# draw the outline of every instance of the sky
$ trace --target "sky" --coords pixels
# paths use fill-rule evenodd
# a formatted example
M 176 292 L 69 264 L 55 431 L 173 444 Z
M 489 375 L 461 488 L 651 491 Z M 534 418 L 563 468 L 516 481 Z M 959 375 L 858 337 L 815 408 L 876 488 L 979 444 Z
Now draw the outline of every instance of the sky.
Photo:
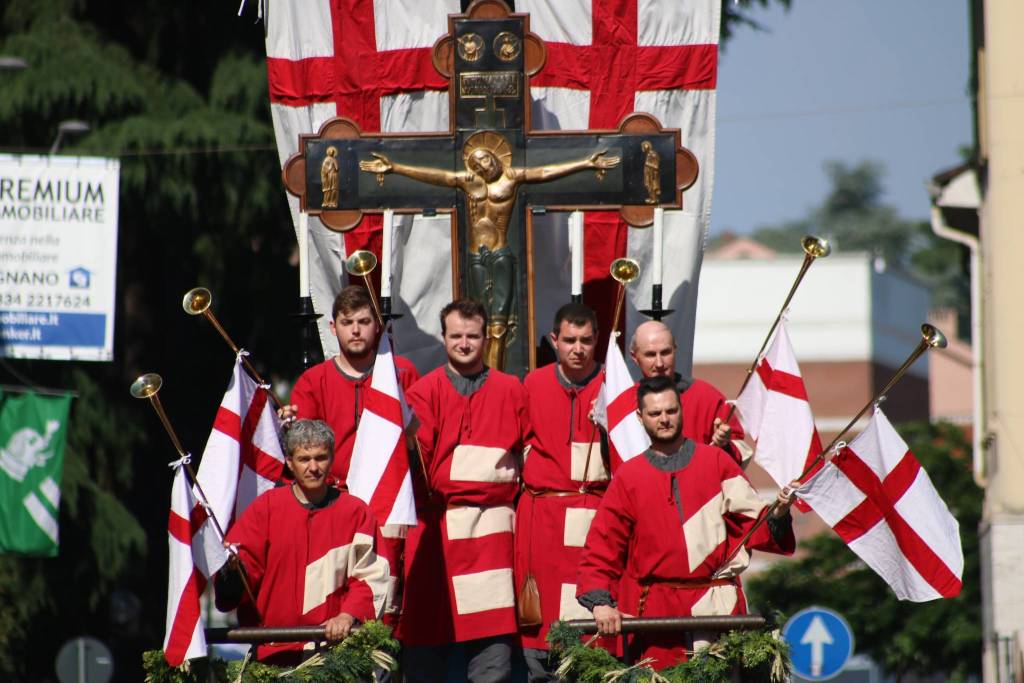
M 739 29 L 720 57 L 717 104 L 716 172 L 711 225 L 712 237 L 726 230 L 744 234 L 758 227 L 804 216 L 809 208 L 821 202 L 830 187 L 822 168 L 825 161 L 839 160 L 850 164 L 872 159 L 885 165 L 883 202 L 895 206 L 904 218 L 927 219 L 929 204 L 924 184 L 936 172 L 960 163 L 958 148 L 971 142 L 971 111 L 967 94 L 969 59 L 969 26 L 967 0 L 793 0 L 789 11 L 777 6 L 753 14 L 768 30 Z

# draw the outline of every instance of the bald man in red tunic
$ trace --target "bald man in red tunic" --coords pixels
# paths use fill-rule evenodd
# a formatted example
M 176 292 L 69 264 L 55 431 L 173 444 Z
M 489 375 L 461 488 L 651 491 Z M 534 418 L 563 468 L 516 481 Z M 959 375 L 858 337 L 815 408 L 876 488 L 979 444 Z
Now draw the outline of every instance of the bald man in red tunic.
M 746 603 L 737 577 L 749 565 L 748 547 L 790 555 L 796 548 L 789 508 L 792 501 L 789 487 L 780 492 L 778 507 L 731 561 L 729 556 L 766 508 L 734 459 L 718 447 L 696 443 L 682 433 L 680 398 L 671 379 L 663 376 L 643 379 L 638 387 L 639 415 L 653 443 L 649 451 L 619 466 L 590 528 L 578 571 L 577 595 L 580 604 L 592 610 L 601 635 L 619 634 L 623 615 L 648 617 L 730 615 L 746 613 Z M 682 634 L 660 633 L 636 636 L 634 655 L 653 658 L 658 669 L 686 660 Z
M 599 432 L 589 416 L 603 380 L 603 371 L 594 358 L 598 331 L 596 314 L 582 303 L 569 303 L 558 309 L 550 336 L 558 361 L 529 373 L 525 380 L 532 432 L 523 472 L 524 490 L 518 505 L 516 520 L 516 584 L 520 592 L 520 612 L 528 602 L 525 598 L 535 583 L 540 605 L 540 623 L 521 624 L 520 636 L 531 682 L 551 679 L 546 638 L 551 623 L 557 620 L 590 617 L 576 602 L 576 569 L 589 526 L 611 475 Z
M 482 304 L 460 299 L 442 309 L 442 333 L 449 362 L 426 375 L 409 390 L 407 398 L 417 420 L 416 437 L 422 467 L 416 466 L 419 526 L 407 538 L 404 603 L 397 636 L 403 643 L 403 672 L 409 683 L 438 683 L 444 681 L 454 642 L 460 644 L 466 659 L 466 677 L 474 683 L 504 683 L 511 680 L 511 661 L 517 627 L 513 575 L 513 517 L 524 440 L 529 431 L 523 388 L 517 377 L 483 366 L 487 314 Z
M 647 321 L 636 328 L 630 344 L 630 355 L 639 368 L 643 377 L 667 376 L 673 380 L 679 394 L 682 407 L 682 428 L 685 436 L 700 444 L 709 444 L 721 448 L 730 454 L 741 465 L 749 455 L 742 453 L 736 442 L 742 443 L 744 433 L 735 414 L 729 421 L 730 406 L 721 392 L 711 384 L 702 380 L 681 375 L 675 368 L 676 344 L 671 330 L 661 321 Z

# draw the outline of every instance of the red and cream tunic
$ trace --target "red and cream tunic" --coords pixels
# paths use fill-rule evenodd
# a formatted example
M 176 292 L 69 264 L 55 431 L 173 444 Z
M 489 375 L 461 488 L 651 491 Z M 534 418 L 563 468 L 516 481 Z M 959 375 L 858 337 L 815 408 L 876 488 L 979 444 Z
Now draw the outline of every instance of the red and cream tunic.
M 679 452 L 666 456 L 650 451 L 623 464 L 616 472 L 592 524 L 578 570 L 578 594 L 584 604 L 610 604 L 609 595 L 622 613 L 647 617 L 745 614 L 746 605 L 738 577 L 749 563 L 749 552 L 744 548 L 725 566 L 726 558 L 766 507 L 735 461 L 721 449 L 687 440 Z M 746 546 L 789 555 L 796 548 L 789 517 L 761 526 Z M 640 657 L 655 657 L 659 669 L 685 659 L 681 634 L 648 635 L 638 644 L 644 649 Z
M 445 365 L 424 376 L 406 395 L 418 422 L 417 439 L 422 463 L 429 476 L 429 495 L 417 495 L 419 523 L 406 540 L 404 595 L 398 635 L 405 645 L 440 645 L 516 632 L 515 595 L 513 580 L 513 536 L 514 500 L 519 488 L 519 463 L 528 426 L 523 388 L 516 377 L 491 369 L 485 373 L 467 396 L 456 389 Z
M 525 380 L 532 436 L 529 440 L 523 472 L 525 490 L 519 501 L 516 518 L 516 587 L 520 587 L 529 573 L 536 579 L 541 605 L 542 625 L 519 629 L 523 648 L 548 649 L 546 636 L 551 622 L 561 619 L 587 618 L 591 615 L 576 602 L 576 570 L 588 530 L 610 476 L 609 469 L 602 455 L 600 434 L 587 416 L 604 380 L 600 369 L 582 386 L 572 385 L 559 374 L 555 363 L 529 373 Z
M 333 491 L 328 495 L 336 498 L 323 507 L 308 507 L 297 500 L 290 486 L 282 486 L 263 493 L 249 506 L 227 534 L 228 542 L 237 544 L 265 626 L 291 626 L 318 625 L 344 612 L 362 621 L 379 618 L 383 609 L 390 581 L 388 562 L 375 552 L 376 522 L 366 504 L 349 494 Z M 284 662 L 305 646 L 301 643 L 259 645 L 256 657 Z
M 307 370 L 300 376 L 292 390 L 291 403 L 297 406 L 297 419 L 317 419 L 325 421 L 335 433 L 335 454 L 331 474 L 333 479 L 343 486 L 346 481 L 358 426 L 364 405 L 363 396 L 372 379 L 372 371 L 359 378 L 354 378 L 343 373 L 333 357 Z M 396 355 L 394 359 L 400 386 L 405 393 L 419 378 L 418 372 L 408 359 Z

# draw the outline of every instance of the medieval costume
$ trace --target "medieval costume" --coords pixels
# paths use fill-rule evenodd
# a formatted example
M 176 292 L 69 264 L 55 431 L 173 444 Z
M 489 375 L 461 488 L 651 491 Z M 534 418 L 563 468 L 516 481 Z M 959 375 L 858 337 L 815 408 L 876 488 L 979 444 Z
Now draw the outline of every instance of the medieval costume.
M 539 675 L 532 660 L 546 659 L 548 646 L 545 639 L 551 622 L 561 619 L 589 618 L 590 614 L 576 603 L 576 571 L 589 527 L 611 475 L 601 444 L 600 433 L 587 416 L 604 380 L 599 367 L 581 383 L 573 384 L 562 375 L 557 364 L 551 364 L 528 374 L 524 383 L 527 392 L 532 436 L 529 442 L 523 471 L 524 491 L 519 502 L 516 518 L 516 585 L 519 589 L 532 576 L 539 593 L 541 624 L 520 627 L 520 637 L 532 676 Z
M 291 401 L 297 408 L 296 417 L 300 419 L 319 419 L 325 421 L 335 433 L 335 452 L 331 475 L 337 484 L 344 487 L 351 459 L 357 429 L 363 409 L 363 395 L 372 378 L 372 370 L 358 377 L 346 375 L 340 368 L 333 357 L 307 370 L 300 376 L 292 390 Z M 419 377 L 417 370 L 407 358 L 395 355 L 394 359 L 400 387 L 406 392 Z
M 591 526 L 579 566 L 577 595 L 581 604 L 592 610 L 597 605 L 616 605 L 623 614 L 649 617 L 745 614 L 747 608 L 738 577 L 749 563 L 750 554 L 745 547 L 726 565 L 726 559 L 766 508 L 736 462 L 721 449 L 685 440 L 679 451 L 667 456 L 651 450 L 619 467 Z M 790 555 L 796 546 L 788 513 L 780 519 L 770 518 L 749 540 L 745 546 Z M 681 634 L 649 634 L 636 639 L 640 657 L 654 657 L 659 668 L 686 660 Z
M 287 626 L 318 625 L 344 612 L 361 621 L 380 618 L 389 584 L 389 564 L 375 552 L 374 542 L 377 525 L 368 507 L 355 497 L 331 488 L 324 500 L 317 504 L 299 502 L 290 486 L 282 486 L 260 495 L 245 511 L 227 534 L 226 541 L 236 545 L 253 591 L 263 626 Z M 217 578 L 217 600 L 219 609 L 230 609 L 249 600 L 239 585 L 222 570 Z M 294 663 L 303 643 L 258 645 L 256 658 L 277 663 Z
M 406 395 L 418 422 L 417 437 L 422 468 L 416 466 L 419 525 L 409 535 L 406 546 L 404 603 L 398 633 L 408 655 L 416 657 L 416 663 L 406 668 L 407 680 L 440 680 L 416 650 L 422 646 L 440 646 L 506 636 L 500 644 L 501 652 L 511 655 L 509 634 L 516 633 L 515 594 L 513 583 L 513 503 L 519 487 L 519 462 L 528 425 L 523 388 L 516 377 L 489 368 L 467 378 L 444 366 L 425 375 Z M 506 680 L 511 669 L 473 676 L 473 666 L 481 662 L 470 661 L 471 680 Z M 423 656 L 436 660 L 436 651 Z

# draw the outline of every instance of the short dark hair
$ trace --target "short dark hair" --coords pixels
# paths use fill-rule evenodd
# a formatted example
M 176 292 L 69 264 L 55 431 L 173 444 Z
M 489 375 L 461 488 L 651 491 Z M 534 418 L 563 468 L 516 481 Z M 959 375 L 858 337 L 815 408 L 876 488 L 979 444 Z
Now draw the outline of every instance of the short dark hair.
M 558 335 L 562 322 L 568 322 L 570 325 L 582 327 L 590 323 L 595 334 L 598 332 L 598 323 L 597 316 L 594 310 L 584 304 L 575 302 L 570 302 L 560 307 L 555 314 L 552 331 L 556 335 Z
M 638 409 L 642 410 L 644 396 L 651 394 L 659 394 L 667 391 L 671 391 L 678 397 L 673 379 L 667 376 L 653 376 L 641 379 L 637 388 L 637 403 Z
M 463 319 L 471 319 L 477 317 L 481 319 L 485 328 L 486 328 L 488 320 L 487 310 L 481 303 L 467 298 L 461 298 L 453 301 L 446 305 L 440 312 L 440 319 L 442 335 L 446 334 L 446 318 L 450 313 L 455 312 Z
M 332 309 L 332 320 L 336 320 L 340 312 L 348 314 L 363 308 L 372 308 L 372 304 L 368 290 L 361 286 L 357 285 L 350 285 L 345 287 L 339 292 L 335 298 Z

